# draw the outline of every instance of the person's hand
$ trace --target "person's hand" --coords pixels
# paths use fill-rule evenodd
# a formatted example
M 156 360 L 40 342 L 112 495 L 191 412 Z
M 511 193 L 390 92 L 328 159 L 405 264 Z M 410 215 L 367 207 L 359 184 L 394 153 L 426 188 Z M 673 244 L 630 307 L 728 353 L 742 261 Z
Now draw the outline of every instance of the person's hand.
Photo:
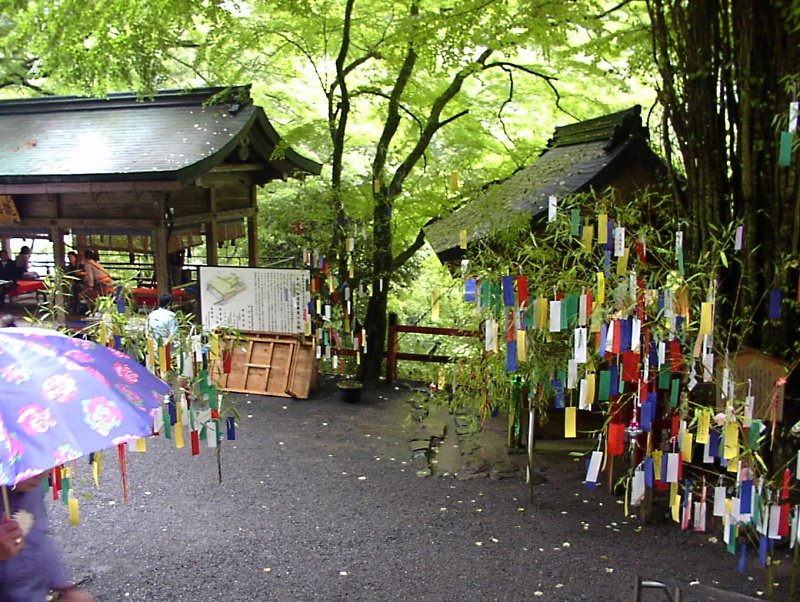
M 7 560 L 17 555 L 24 547 L 24 539 L 22 530 L 17 522 L 13 520 L 10 520 L 0 523 L 0 561 Z
M 59 593 L 58 600 L 62 602 L 97 602 L 96 598 L 87 592 L 76 588 L 70 588 Z

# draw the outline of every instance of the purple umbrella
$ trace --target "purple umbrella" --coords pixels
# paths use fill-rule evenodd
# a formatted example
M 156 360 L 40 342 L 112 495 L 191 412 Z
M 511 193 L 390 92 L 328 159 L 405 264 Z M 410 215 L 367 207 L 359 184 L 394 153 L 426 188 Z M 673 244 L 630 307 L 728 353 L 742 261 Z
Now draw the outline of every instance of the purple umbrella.
M 89 341 L 69 337 L 55 331 L 35 328 L 0 328 L 0 485 L 12 485 L 84 455 L 152 434 L 154 416 L 170 387 L 134 360 L 121 352 Z

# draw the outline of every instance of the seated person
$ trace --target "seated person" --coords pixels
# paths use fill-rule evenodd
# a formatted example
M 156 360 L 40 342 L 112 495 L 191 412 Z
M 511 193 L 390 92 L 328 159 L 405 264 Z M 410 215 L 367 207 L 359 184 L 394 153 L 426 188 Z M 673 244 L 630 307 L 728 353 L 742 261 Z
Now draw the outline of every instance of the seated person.
M 79 313 L 78 310 L 80 299 L 80 295 L 83 289 L 82 279 L 84 275 L 82 258 L 76 252 L 70 251 L 67 255 L 68 261 L 62 268 L 65 275 L 69 277 L 64 288 L 69 288 L 70 292 L 70 305 L 74 313 Z
M 103 292 L 109 289 L 109 285 L 113 282 L 112 278 L 102 265 L 98 261 L 99 257 L 93 250 L 86 250 L 84 254 L 84 282 L 88 291 Z
M 178 329 L 176 315 L 170 308 L 173 300 L 173 295 L 169 293 L 164 293 L 159 298 L 159 303 L 158 308 L 154 310 L 148 315 L 147 328 L 154 336 L 159 343 L 167 343 L 178 334 Z
M 33 280 L 38 279 L 38 274 L 30 270 L 30 248 L 27 246 L 23 246 L 15 259 L 16 276 L 15 280 Z

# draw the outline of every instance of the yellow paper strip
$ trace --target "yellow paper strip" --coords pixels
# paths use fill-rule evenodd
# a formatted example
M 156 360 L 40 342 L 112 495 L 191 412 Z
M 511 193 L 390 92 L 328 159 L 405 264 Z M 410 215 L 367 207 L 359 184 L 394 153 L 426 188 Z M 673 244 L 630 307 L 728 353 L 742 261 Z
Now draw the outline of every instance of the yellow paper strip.
M 596 303 L 600 304 L 604 303 L 605 299 L 605 274 L 602 272 L 597 272 L 597 288 Z
M 707 444 L 709 441 L 710 413 L 708 409 L 702 409 L 698 416 L 696 442 L 699 444 Z
M 100 325 L 99 340 L 100 344 L 105 346 L 108 342 L 108 332 L 107 325 L 105 321 L 101 319 L 99 325 Z
M 450 177 L 450 184 L 451 190 L 456 191 L 459 189 L 459 176 L 458 172 L 453 171 L 455 172 L 451 172 Z
M 219 336 L 211 333 L 209 343 L 209 360 L 215 360 L 219 359 L 220 355 L 220 341 Z
M 682 461 L 687 463 L 692 461 L 692 456 L 693 436 L 691 432 L 685 431 L 683 435 L 681 448 L 681 453 Z
M 588 253 L 592 251 L 593 246 L 594 232 L 594 225 L 585 225 L 584 228 L 582 244 L 583 244 L 584 251 Z
M 147 450 L 147 439 L 143 437 L 138 439 L 135 442 L 135 448 L 134 448 L 136 452 L 146 452 Z
M 68 502 L 69 513 L 69 517 L 70 523 L 74 526 L 80 526 L 80 519 L 79 502 L 77 498 L 71 497 Z
M 726 423 L 724 430 L 724 458 L 727 460 L 731 460 L 737 457 L 739 453 L 739 428 L 737 422 L 731 421 Z
M 175 447 L 179 449 L 183 448 L 185 445 L 182 425 L 183 413 L 181 405 L 178 403 L 176 406 L 176 411 L 177 415 L 176 423 L 173 427 L 173 434 L 175 442 Z
M 680 496 L 678 490 L 678 482 L 670 483 L 670 504 L 672 519 L 676 522 L 680 522 Z
M 630 247 L 625 247 L 623 256 L 618 259 L 616 273 L 617 277 L 621 277 L 627 273 L 630 253 Z
M 462 250 L 467 248 L 467 231 L 466 229 L 462 229 L 459 233 L 459 246 Z
M 607 214 L 600 214 L 598 217 L 598 222 L 597 229 L 598 227 L 597 240 L 598 244 L 608 244 L 608 218 Z
M 662 480 L 662 451 L 658 450 L 653 450 L 652 454 L 654 469 L 654 476 L 656 480 Z
M 573 405 L 569 407 L 565 408 L 565 438 L 576 438 L 576 409 Z
M 525 361 L 526 357 L 526 330 L 517 330 L 517 358 L 518 362 Z
M 712 322 L 713 310 L 713 302 L 703 302 L 701 306 L 701 315 L 698 335 L 711 335 L 713 326 Z
M 546 297 L 537 297 L 536 315 L 536 323 L 535 325 L 537 329 L 543 329 L 548 326 L 549 316 L 549 303 Z
M 167 363 L 167 350 L 165 345 L 161 345 L 158 349 L 159 367 L 160 371 L 162 375 L 166 375 L 170 368 Z

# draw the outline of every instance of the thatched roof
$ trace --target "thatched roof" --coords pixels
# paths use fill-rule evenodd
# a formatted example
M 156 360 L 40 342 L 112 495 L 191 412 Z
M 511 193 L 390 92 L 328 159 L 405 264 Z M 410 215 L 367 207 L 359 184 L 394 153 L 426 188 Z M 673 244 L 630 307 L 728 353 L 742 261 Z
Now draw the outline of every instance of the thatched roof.
M 509 218 L 520 215 L 528 215 L 533 218 L 547 210 L 549 196 L 563 197 L 567 195 L 604 187 L 636 158 L 644 158 L 653 168 L 662 165 L 647 144 L 648 132 L 642 125 L 640 115 L 641 107 L 635 106 L 630 109 L 586 121 L 557 128 L 545 151 L 535 163 L 518 171 L 507 180 L 491 187 L 487 192 L 451 214 L 426 226 L 424 230 L 427 239 L 442 262 L 457 261 L 464 252 L 459 248 L 461 231 L 466 230 L 468 243 L 482 238 L 509 225 Z

